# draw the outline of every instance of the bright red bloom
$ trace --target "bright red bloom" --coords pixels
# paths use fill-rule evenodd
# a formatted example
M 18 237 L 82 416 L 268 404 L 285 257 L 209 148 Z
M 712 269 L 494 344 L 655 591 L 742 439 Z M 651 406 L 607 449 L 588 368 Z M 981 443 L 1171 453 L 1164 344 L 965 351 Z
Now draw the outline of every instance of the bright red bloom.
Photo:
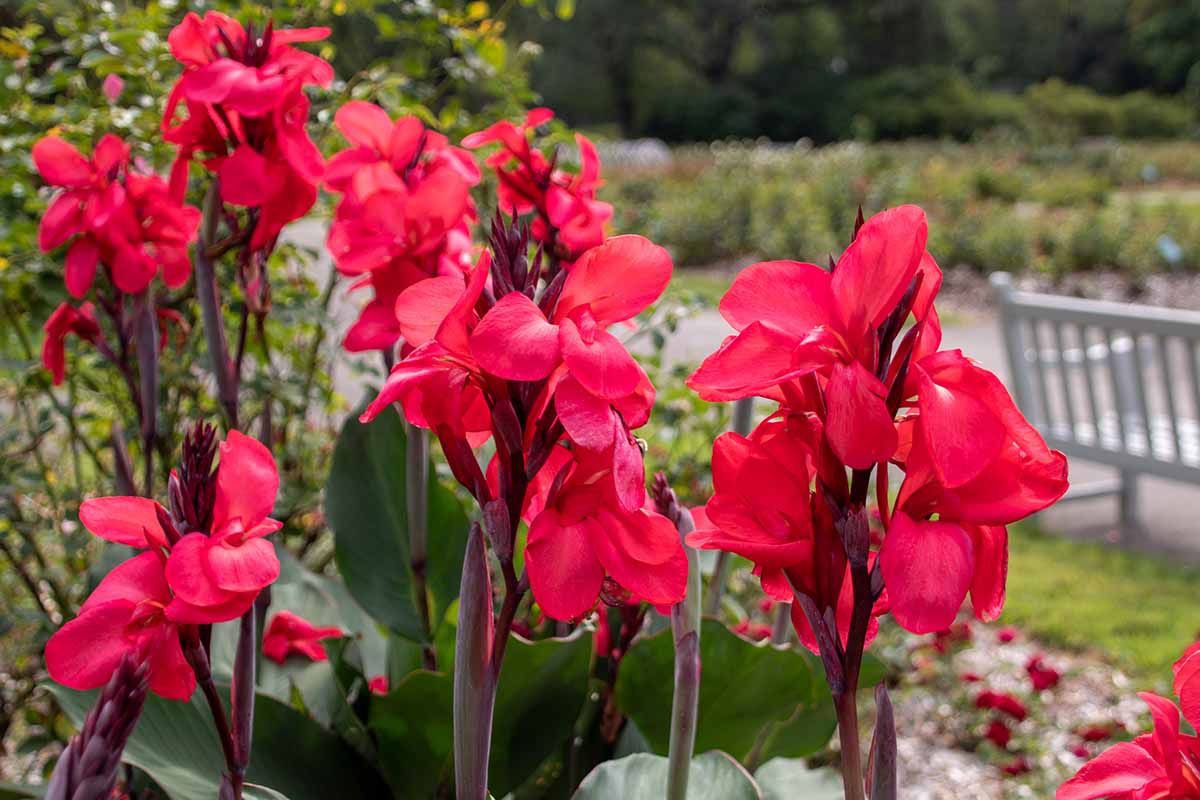
M 1114 725 L 1110 723 L 1106 725 L 1093 725 L 1080 728 L 1074 732 L 1085 742 L 1096 742 L 1108 740 L 1114 735 Z
M 1026 663 L 1026 671 L 1035 690 L 1039 692 L 1054 688 L 1059 682 L 1061 678 L 1061 673 L 1045 664 L 1043 655 L 1035 655 Z
M 341 637 L 346 634 L 336 626 L 318 628 L 308 621 L 290 611 L 282 610 L 275 614 L 264 635 L 262 646 L 264 655 L 280 664 L 284 664 L 290 655 L 301 655 L 313 661 L 325 661 L 328 657 L 321 640 Z
M 301 89 L 307 85 L 328 86 L 334 75 L 326 61 L 289 45 L 323 39 L 330 33 L 328 28 L 277 30 L 269 23 L 261 35 L 219 12 L 209 12 L 202 18 L 190 12 L 168 37 L 172 53 L 185 69 L 173 89 L 163 117 L 164 138 L 179 148 L 171 180 L 172 194 L 181 199 L 186 190 L 187 166 L 197 153 L 210 153 L 205 165 L 219 175 L 223 201 L 259 209 L 249 247 L 256 250 L 270 247 L 285 224 L 304 215 L 314 203 L 325 162 L 305 130 L 310 103 Z M 187 118 L 175 120 L 181 103 L 187 108 Z
M 46 137 L 36 142 L 32 153 L 35 164 L 48 184 L 66 189 L 55 197 L 44 215 L 39 228 L 39 244 L 44 253 L 70 242 L 65 259 L 64 283 L 73 297 L 82 298 L 92 285 L 98 266 L 103 264 L 119 291 L 132 294 L 143 291 L 161 270 L 164 282 L 173 289 L 185 284 L 192 270 L 187 247 L 196 234 L 200 211 L 170 197 L 166 183 L 158 176 L 141 174 L 129 168 L 129 147 L 117 137 L 110 134 L 101 139 L 89 161 L 73 147 L 58 137 Z
M 1108 749 L 1082 767 L 1077 774 L 1057 789 L 1056 800 L 1146 800 L 1157 798 L 1186 800 L 1200 798 L 1200 743 L 1195 736 L 1180 733 L 1180 711 L 1170 700 L 1145 692 L 1138 695 L 1150 706 L 1153 719 L 1153 731 L 1139 736 L 1131 742 L 1121 742 Z M 1194 725 L 1198 720 L 1187 718 Z
M 195 689 L 196 679 L 182 652 L 178 627 L 165 612 L 172 598 L 164 573 L 164 562 L 161 552 L 145 552 L 126 561 L 115 568 L 103 579 L 81 608 L 79 615 L 56 632 L 46 644 L 45 663 L 52 679 L 67 687 L 80 690 L 94 689 L 105 684 L 126 653 L 133 652 L 139 661 L 149 664 L 150 687 L 153 692 L 168 699 L 187 700 Z
M 536 240 L 545 244 L 557 258 L 570 262 L 587 250 L 604 243 L 604 226 L 612 218 L 612 205 L 594 199 L 597 189 L 601 186 L 599 157 L 594 144 L 580 133 L 575 135 L 580 161 L 580 173 L 573 174 L 557 169 L 556 163 L 531 145 L 531 139 L 537 128 L 554 118 L 550 109 L 538 108 L 530 111 L 522 125 L 518 126 L 508 121 L 497 122 L 485 130 L 467 136 L 463 141 L 464 147 L 477 148 L 498 142 L 502 147 L 485 162 L 495 170 L 499 183 L 498 195 L 501 209 L 519 214 L 537 212 L 530 231 Z
M 990 690 L 986 690 L 977 695 L 975 703 L 976 707 L 982 709 L 994 709 L 1008 715 L 1019 722 L 1027 718 L 1028 710 L 1020 700 L 1012 694 L 995 692 Z
M 649 509 L 625 510 L 614 494 L 613 482 L 601 479 L 610 468 L 602 462 L 578 459 L 569 466 L 569 474 L 530 525 L 524 559 L 534 597 L 547 616 L 561 620 L 579 619 L 595 605 L 608 576 L 638 600 L 662 606 L 673 604 L 685 595 L 688 571 L 687 559 L 674 525 L 665 517 Z
M 997 632 L 997 639 L 1000 643 L 1005 644 L 1010 643 L 1016 639 L 1018 632 L 1016 628 L 1010 626 L 1003 628 Z
M 42 361 L 44 368 L 51 373 L 54 385 L 62 384 L 65 376 L 65 341 L 68 335 L 75 335 L 82 339 L 95 345 L 103 341 L 102 334 L 96 319 L 94 307 L 91 303 L 85 303 L 76 308 L 65 302 L 58 306 L 43 325 L 44 335 L 42 350 Z
M 342 275 L 367 276 L 351 288 L 373 288 L 375 296 L 346 337 L 345 346 L 350 351 L 390 348 L 401 335 L 394 306 L 402 290 L 428 277 L 462 275 L 470 261 L 471 238 L 470 223 L 477 215 L 468 190 L 480 181 L 480 173 L 470 153 L 449 145 L 445 137 L 426 128 L 417 117 L 405 116 L 393 122 L 380 107 L 354 100 L 339 108 L 334 122 L 353 146 L 332 157 L 324 180 L 331 190 L 344 194 L 328 236 L 328 247 Z
M 1085 759 L 1089 758 L 1091 754 L 1088 748 L 1085 744 L 1077 744 L 1072 747 L 1070 751 L 1072 754 L 1078 758 Z
M 280 528 L 283 524 L 269 517 L 278 491 L 279 477 L 272 455 L 261 442 L 231 430 L 220 448 L 220 459 L 216 479 L 216 498 L 210 531 L 188 533 L 172 547 L 165 573 L 176 597 L 167 610 L 174 620 L 192 623 L 214 623 L 236 618 L 250 608 L 259 592 L 277 579 L 281 568 L 273 545 L 266 537 Z
M 827 408 L 826 433 L 835 454 L 850 468 L 864 469 L 891 458 L 897 447 L 896 433 L 885 403 L 887 389 L 876 374 L 878 357 L 878 329 L 893 312 L 921 267 L 940 281 L 940 272 L 925 252 L 927 229 L 924 212 L 914 206 L 904 206 L 876 215 L 865 223 L 832 274 L 815 265 L 782 260 L 755 264 L 741 272 L 719 304 L 722 316 L 740 333 L 726 340 L 687 381 L 705 400 L 722 401 L 757 395 L 780 399 L 779 386 L 815 372 L 824 379 Z
M 1006 749 L 1012 738 L 1012 731 L 1002 720 L 992 720 L 985 730 L 984 737 L 1002 749 Z
M 964 683 L 974 683 L 982 681 L 982 676 L 973 672 L 967 672 L 960 675 L 960 681 Z
M 369 678 L 368 685 L 369 691 L 373 694 L 383 696 L 389 693 L 389 682 L 386 675 L 380 675 Z

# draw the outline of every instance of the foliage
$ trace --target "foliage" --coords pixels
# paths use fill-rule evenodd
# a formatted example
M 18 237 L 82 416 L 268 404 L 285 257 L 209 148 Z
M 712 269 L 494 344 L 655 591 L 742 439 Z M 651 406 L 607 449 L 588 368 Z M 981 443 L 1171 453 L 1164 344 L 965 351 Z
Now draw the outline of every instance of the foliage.
M 912 201 L 923 205 L 931 219 L 932 250 L 943 267 L 965 265 L 981 271 L 1035 269 L 1058 275 L 1082 270 L 1111 269 L 1142 277 L 1160 269 L 1200 269 L 1200 237 L 1191 187 L 1200 179 L 1200 147 L 1190 142 L 1136 143 L 1096 143 L 1085 147 L 1021 146 L 1002 139 L 973 145 L 918 143 L 832 145 L 817 148 L 728 143 L 674 149 L 670 166 L 610 168 L 610 191 L 622 212 L 613 221 L 619 230 L 643 233 L 668 246 L 681 266 L 735 265 L 758 258 L 781 258 L 839 252 L 848 240 L 852 220 L 845 211 L 859 204 L 869 211 Z M 1180 247 L 1181 257 L 1167 261 L 1161 239 L 1167 236 Z
M 545 44 L 545 55 L 533 68 L 534 87 L 574 125 L 617 126 L 625 137 L 652 136 L 675 142 L 762 136 L 781 142 L 808 137 L 824 143 L 849 138 L 949 137 L 968 140 L 991 128 L 1015 129 L 1034 138 L 1103 135 L 1150 137 L 1190 135 L 1195 127 L 1194 103 L 1200 80 L 1200 48 L 1196 45 L 1200 16 L 1192 5 L 1155 0 L 1116 0 L 1094 3 L 982 0 L 839 0 L 721 3 L 710 0 L 655 0 L 630 6 L 617 0 L 592 0 L 567 23 L 532 11 L 516 15 L 512 38 L 529 37 Z

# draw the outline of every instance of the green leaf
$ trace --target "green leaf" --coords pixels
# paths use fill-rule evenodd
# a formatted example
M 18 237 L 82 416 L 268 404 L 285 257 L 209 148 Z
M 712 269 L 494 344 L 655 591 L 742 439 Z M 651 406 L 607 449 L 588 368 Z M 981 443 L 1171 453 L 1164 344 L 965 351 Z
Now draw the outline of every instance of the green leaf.
M 378 774 L 345 743 L 307 717 L 261 692 L 256 699 L 252 757 L 247 780 L 272 788 L 291 800 L 321 800 L 331 797 L 389 797 L 389 793 Z M 188 704 L 150 696 L 122 760 L 143 770 L 175 800 L 211 800 L 216 796 L 225 766 L 210 714 L 199 690 Z M 53 684 L 49 686 L 65 712 L 76 726 L 81 725 L 96 696 L 97 692 L 75 692 Z M 219 687 L 223 696 L 228 696 L 228 687 Z
M 809 769 L 802 759 L 776 758 L 767 762 L 756 771 L 754 777 L 762 792 L 763 800 L 792 800 L 797 797 L 806 800 L 841 800 L 844 796 L 842 779 L 839 773 L 829 768 Z
M 582 781 L 572 800 L 661 800 L 667 793 L 668 762 L 665 757 L 646 754 L 634 754 L 621 759 L 604 762 L 597 767 Z M 689 773 L 687 800 L 762 800 L 762 795 L 753 778 L 730 756 L 721 752 L 707 752 L 693 759 Z M 808 797 L 798 793 L 795 797 Z
M 44 796 L 45 789 L 45 785 L 26 785 L 0 781 L 0 800 L 28 800 L 31 798 L 40 798 Z
M 816 732 L 805 745 L 808 753 L 825 745 L 832 730 L 828 725 L 830 701 L 814 659 L 807 652 L 751 643 L 733 633 L 717 620 L 704 619 L 701 630 L 701 680 L 696 751 L 719 749 L 745 759 L 771 724 L 788 722 Z M 665 754 L 668 750 L 672 680 L 674 668 L 672 638 L 668 630 L 635 643 L 623 658 L 616 688 L 619 706 L 636 724 L 656 752 Z
M 249 783 L 244 785 L 243 790 L 243 796 L 244 800 L 290 800 L 287 796 L 277 791 L 264 786 Z
M 398 415 L 389 411 L 367 424 L 358 423 L 356 412 L 346 422 L 337 440 L 326 490 L 326 511 L 336 538 L 336 562 L 348 589 L 366 611 L 400 635 L 416 640 L 423 638 L 410 566 L 405 491 L 405 425 Z M 427 579 L 432 628 L 436 631 L 446 607 L 456 596 L 469 523 L 455 494 L 433 479 L 429 486 Z
M 575 719 L 586 697 L 591 640 L 578 633 L 568 639 L 547 639 L 532 644 L 513 636 L 508 645 L 497 691 L 489 769 L 490 790 L 499 797 L 514 789 L 549 756 L 564 748 L 572 736 Z M 448 673 L 412 672 L 384 698 L 376 698 L 371 705 L 369 726 L 376 735 L 380 762 L 393 787 L 403 787 L 406 798 L 433 798 L 438 788 L 453 783 L 452 679 Z

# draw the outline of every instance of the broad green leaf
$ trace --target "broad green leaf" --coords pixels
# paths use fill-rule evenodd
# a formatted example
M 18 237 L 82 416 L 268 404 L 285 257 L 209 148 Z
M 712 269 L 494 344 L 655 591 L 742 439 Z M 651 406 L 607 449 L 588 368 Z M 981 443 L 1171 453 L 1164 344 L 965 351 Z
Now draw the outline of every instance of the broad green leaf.
M 765 643 L 756 644 L 746 641 L 715 620 L 704 619 L 701 631 L 701 657 L 702 669 L 696 751 L 721 750 L 743 759 L 750 753 L 768 725 L 789 721 L 802 726 L 815 726 L 822 734 L 812 738 L 811 751 L 825 745 L 829 735 L 827 708 L 831 703 L 815 658 L 796 649 L 780 649 Z M 654 751 L 664 755 L 668 749 L 674 658 L 671 634 L 666 631 L 636 642 L 623 658 L 616 688 L 619 707 L 634 720 Z
M 326 488 L 326 512 L 336 537 L 336 562 L 350 592 L 367 612 L 402 636 L 419 641 L 422 637 L 410 565 L 405 490 L 405 425 L 397 414 L 387 411 L 368 424 L 358 423 L 357 414 L 351 414 L 339 435 Z M 429 486 L 427 579 L 432 628 L 436 629 L 448 604 L 456 597 L 469 522 L 456 496 L 434 478 Z
M 243 788 L 243 796 L 244 800 L 289 800 L 289 798 L 282 793 L 264 786 L 253 784 L 245 784 Z
M 256 699 L 252 758 L 247 777 L 250 782 L 271 788 L 291 800 L 326 800 L 331 797 L 388 798 L 389 794 L 378 773 L 345 743 L 312 720 L 271 697 L 260 693 Z M 212 800 L 217 794 L 224 763 L 209 711 L 199 690 L 188 703 L 167 700 L 151 695 L 125 751 L 124 761 L 143 770 L 175 800 Z M 80 725 L 95 700 L 96 692 L 76 692 L 54 685 L 49 686 L 73 724 Z M 219 687 L 222 696 L 228 696 L 228 687 Z
M 36 786 L 4 782 L 0 782 L 0 800 L 28 800 L 31 798 L 40 798 L 44 796 L 45 789 L 45 785 L 40 785 Z
M 644 754 L 634 754 L 621 759 L 603 762 L 582 781 L 572 800 L 660 800 L 667 796 L 668 762 L 666 757 Z M 689 773 L 687 800 L 762 800 L 762 795 L 753 778 L 730 756 L 721 752 L 707 752 L 693 759 Z
M 501 797 L 521 784 L 546 758 L 563 749 L 572 736 L 575 720 L 586 696 L 591 644 L 587 638 L 579 634 L 567 639 L 551 639 L 530 643 L 513 636 L 507 647 L 496 699 L 489 771 L 490 791 Z M 450 674 L 419 671 L 407 676 L 385 697 L 372 700 L 369 725 L 377 737 L 380 764 L 394 787 L 405 787 L 405 796 L 420 800 L 433 797 L 439 786 L 449 786 L 453 781 L 452 680 Z
M 767 762 L 755 772 L 754 777 L 762 792 L 763 800 L 793 800 L 800 797 L 806 800 L 842 800 L 844 796 L 842 779 L 839 773 L 829 768 L 809 769 L 803 760 L 790 758 L 776 758 Z

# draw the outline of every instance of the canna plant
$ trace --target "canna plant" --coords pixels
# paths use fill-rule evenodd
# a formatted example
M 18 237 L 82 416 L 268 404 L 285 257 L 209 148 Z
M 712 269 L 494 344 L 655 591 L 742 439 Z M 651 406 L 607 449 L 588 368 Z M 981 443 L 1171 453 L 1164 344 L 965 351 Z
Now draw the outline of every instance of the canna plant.
M 886 614 L 917 634 L 947 629 L 967 597 L 979 619 L 994 620 L 1003 606 L 1009 524 L 1054 502 L 1066 489 L 1066 464 L 1022 418 L 998 380 L 957 351 L 942 351 L 935 301 L 942 274 L 928 252 L 924 212 L 907 205 L 858 222 L 853 242 L 830 269 L 781 260 L 747 267 L 720 304 L 736 332 L 687 381 L 704 401 L 738 401 L 738 430 L 713 442 L 711 499 L 688 510 L 662 473 L 648 492 L 640 431 L 651 419 L 657 387 L 619 334 L 661 298 L 673 274 L 669 252 L 641 236 L 611 236 L 597 148 L 576 134 L 577 168 L 554 141 L 552 112 L 535 108 L 519 123 L 501 120 L 455 144 L 427 118 L 349 99 L 331 117 L 347 146 L 326 160 L 309 134 L 310 94 L 332 84 L 332 66 L 300 45 L 325 39 L 328 28 L 286 29 L 211 12 L 186 15 L 167 39 L 181 73 L 164 102 L 161 138 L 176 151 L 167 179 L 152 174 L 116 137 L 103 137 L 88 158 L 56 136 L 39 141 L 32 158 L 56 195 L 41 224 L 44 250 L 65 246 L 64 283 L 79 305 L 63 304 L 46 324 L 43 364 L 61 381 L 69 334 L 91 344 L 119 371 L 142 422 L 144 479 L 118 469 L 117 495 L 84 501 L 79 521 L 123 556 L 46 646 L 45 663 L 63 708 L 82 720 L 94 689 L 107 686 L 51 778 L 51 796 L 96 797 L 140 784 L 113 771 L 122 756 L 174 798 L 363 797 L 725 798 L 813 792 L 830 777 L 823 770 L 755 770 L 770 758 L 807 756 L 827 743 L 836 713 L 845 797 L 898 797 L 894 722 L 886 689 L 876 687 L 876 728 L 867 757 L 860 751 L 857 696 L 877 679 L 866 651 Z M 325 244 L 338 274 L 369 295 L 341 345 L 349 353 L 377 352 L 388 374 L 337 440 L 325 501 L 339 577 L 311 571 L 280 546 L 279 469 L 290 456 L 269 404 L 248 409 L 242 386 L 249 341 L 270 368 L 271 273 L 287 226 L 311 212 L 322 188 L 337 198 Z M 199 309 L 224 436 L 202 420 L 189 427 L 174 471 L 156 488 L 150 453 L 169 459 L 157 430 L 157 358 L 176 308 Z M 777 620 L 755 645 L 718 620 L 733 554 L 749 560 Z M 706 589 L 699 549 L 723 551 Z M 749 397 L 776 405 L 751 431 Z

